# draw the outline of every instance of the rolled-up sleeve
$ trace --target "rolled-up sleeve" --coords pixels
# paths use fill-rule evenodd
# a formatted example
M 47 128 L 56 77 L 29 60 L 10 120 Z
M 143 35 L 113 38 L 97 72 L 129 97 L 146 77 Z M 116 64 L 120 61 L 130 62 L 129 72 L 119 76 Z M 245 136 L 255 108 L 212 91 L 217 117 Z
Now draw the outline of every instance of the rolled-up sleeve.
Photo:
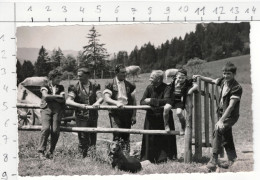
M 243 91 L 241 86 L 239 85 L 234 86 L 231 90 L 231 94 L 230 99 L 236 99 L 240 100 L 242 95 L 242 91 Z
M 105 91 L 104 89 L 103 94 L 107 94 L 106 93 L 112 96 L 112 84 L 110 83 L 106 83 L 105 87 Z

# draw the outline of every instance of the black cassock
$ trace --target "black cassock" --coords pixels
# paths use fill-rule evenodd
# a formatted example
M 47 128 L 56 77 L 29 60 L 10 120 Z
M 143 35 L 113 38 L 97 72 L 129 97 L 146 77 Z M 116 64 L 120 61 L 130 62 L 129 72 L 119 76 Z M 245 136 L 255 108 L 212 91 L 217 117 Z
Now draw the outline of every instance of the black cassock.
M 148 160 L 154 163 L 158 163 L 166 161 L 168 159 L 172 160 L 177 158 L 177 153 L 176 136 L 172 135 L 143 135 L 142 143 L 141 156 L 141 160 Z M 144 101 L 147 98 L 151 98 L 149 105 L 155 107 L 164 106 L 167 102 L 170 103 L 170 87 L 163 83 L 157 87 L 152 85 L 148 85 L 141 100 L 140 104 L 143 105 L 145 104 Z M 147 110 L 144 125 L 144 129 L 149 130 L 165 130 L 164 126 L 163 113 L 163 108 L 159 109 Z M 173 118 L 172 111 L 170 111 L 169 118 L 169 125 L 171 130 L 175 130 Z

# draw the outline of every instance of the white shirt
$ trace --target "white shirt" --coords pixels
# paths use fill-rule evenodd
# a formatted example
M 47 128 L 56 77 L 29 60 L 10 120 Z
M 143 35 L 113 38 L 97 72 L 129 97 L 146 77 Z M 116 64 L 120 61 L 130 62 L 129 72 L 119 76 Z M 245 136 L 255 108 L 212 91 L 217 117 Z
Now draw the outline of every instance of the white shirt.
M 118 88 L 118 95 L 117 99 L 125 105 L 128 103 L 127 98 L 126 88 L 125 85 L 124 81 L 119 81 L 117 77 L 116 76 L 116 81 Z

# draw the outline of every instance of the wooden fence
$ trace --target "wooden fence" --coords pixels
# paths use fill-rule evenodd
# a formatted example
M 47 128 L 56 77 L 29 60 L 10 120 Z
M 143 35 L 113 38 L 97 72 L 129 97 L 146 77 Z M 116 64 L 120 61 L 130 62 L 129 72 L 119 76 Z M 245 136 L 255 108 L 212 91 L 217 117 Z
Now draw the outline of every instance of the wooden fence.
M 198 91 L 189 97 L 192 101 L 192 106 L 186 106 L 186 122 L 184 155 L 184 162 L 188 163 L 192 162 L 192 145 L 195 145 L 195 153 L 194 155 L 195 159 L 202 159 L 202 147 L 211 147 L 212 138 L 210 138 L 210 133 L 213 132 L 214 128 L 217 118 L 216 110 L 218 106 L 218 102 L 219 94 L 216 85 L 205 82 L 198 78 L 197 77 Z M 124 133 L 137 134 L 150 134 L 173 135 L 178 135 L 181 133 L 178 131 L 172 131 L 168 132 L 164 130 L 151 130 L 129 129 L 107 128 L 99 128 L 71 127 L 61 127 L 61 131 L 70 132 L 86 132 L 107 133 L 120 132 Z M 118 109 L 118 106 L 112 106 L 102 105 L 99 107 L 86 106 L 86 109 L 109 110 L 110 109 Z M 153 108 L 147 105 L 146 105 L 140 105 L 136 106 L 125 106 L 120 109 L 134 109 L 145 110 Z M 41 126 L 24 126 L 17 128 L 20 130 L 31 131 L 35 131 L 40 130 Z M 35 104 L 25 104 L 17 103 L 17 108 L 40 108 L 40 106 Z M 195 142 L 192 141 L 193 137 L 193 130 L 195 137 Z M 204 138 L 203 135 L 203 128 L 204 130 Z M 67 118 L 71 120 L 71 117 Z M 202 102 L 202 98 L 204 99 Z

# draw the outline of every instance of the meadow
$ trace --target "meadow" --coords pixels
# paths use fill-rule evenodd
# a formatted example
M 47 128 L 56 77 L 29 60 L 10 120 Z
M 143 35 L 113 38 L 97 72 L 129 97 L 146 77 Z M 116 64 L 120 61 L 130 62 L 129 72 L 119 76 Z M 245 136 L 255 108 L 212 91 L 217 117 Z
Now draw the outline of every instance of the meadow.
M 39 160 L 37 152 L 37 147 L 39 136 L 39 132 L 33 132 L 19 131 L 19 167 L 18 171 L 20 176 L 64 175 L 113 175 L 130 174 L 130 173 L 120 171 L 116 169 L 112 169 L 111 165 L 107 161 L 107 144 L 105 140 L 112 140 L 112 134 L 106 133 L 98 133 L 97 151 L 95 155 L 82 159 L 77 150 L 78 139 L 74 133 L 61 132 L 59 141 L 57 145 L 56 152 L 53 160 Z M 238 156 L 237 162 L 229 170 L 220 169 L 220 172 L 232 172 L 253 171 L 254 160 L 253 159 L 253 137 L 252 102 L 252 92 L 250 76 L 250 55 L 236 57 L 214 62 L 207 63 L 204 68 L 203 72 L 213 77 L 217 77 L 221 76 L 221 69 L 223 64 L 227 61 L 231 61 L 238 66 L 237 80 L 240 82 L 243 88 L 243 96 L 241 101 L 240 114 L 240 119 L 234 127 L 233 130 L 234 139 Z M 206 165 L 209 159 L 211 148 L 203 148 L 203 158 L 200 160 L 193 159 L 192 163 L 186 164 L 183 162 L 184 142 L 184 137 L 177 136 L 178 156 L 178 161 L 170 161 L 160 164 L 150 164 L 137 174 L 141 175 L 146 174 L 188 173 L 206 173 L 206 171 L 199 167 Z M 135 83 L 137 87 L 136 92 L 136 97 L 139 104 L 145 89 L 149 83 L 149 74 L 141 74 L 141 76 Z M 137 157 L 139 156 L 142 135 L 135 135 L 131 134 L 131 147 Z M 110 127 L 110 125 L 107 111 L 101 110 L 99 113 L 98 127 Z M 146 112 L 142 110 L 137 110 L 137 123 L 131 128 L 138 129 L 143 129 L 143 126 Z M 174 117 L 176 130 L 180 130 L 180 124 L 175 115 Z M 97 83 L 101 84 L 103 90 L 107 80 L 102 80 L 98 79 Z M 61 83 L 66 87 L 71 84 L 75 83 L 73 81 L 69 82 L 67 81 Z M 221 161 L 226 159 L 225 156 Z

